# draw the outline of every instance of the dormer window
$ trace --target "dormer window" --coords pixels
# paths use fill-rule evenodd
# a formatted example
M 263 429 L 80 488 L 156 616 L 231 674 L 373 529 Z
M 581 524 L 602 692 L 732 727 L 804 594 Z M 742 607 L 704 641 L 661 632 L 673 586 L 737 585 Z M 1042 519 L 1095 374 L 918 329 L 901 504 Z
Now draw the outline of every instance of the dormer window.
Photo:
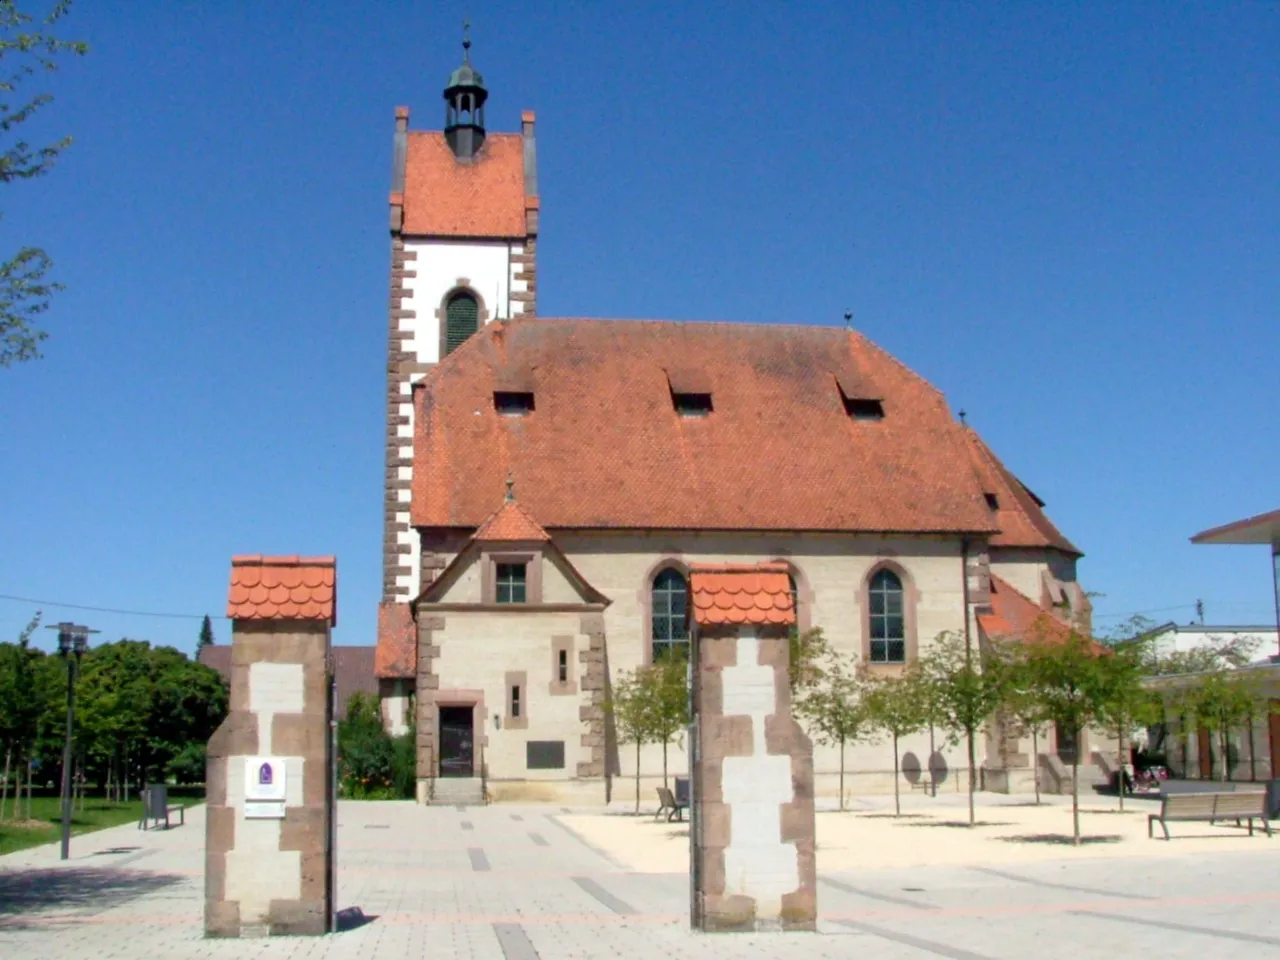
M 675 411 L 682 417 L 691 418 L 707 417 L 713 410 L 711 393 L 672 393 Z
M 498 414 L 505 416 L 524 416 L 534 411 L 534 394 L 530 392 L 494 391 L 494 407 Z
M 853 420 L 876 421 L 884 419 L 885 414 L 882 401 L 877 399 L 853 398 L 846 396 L 842 393 L 842 400 L 846 414 Z
M 999 506 L 997 495 L 989 492 L 984 494 L 985 499 L 988 506 L 991 510 L 997 510 Z

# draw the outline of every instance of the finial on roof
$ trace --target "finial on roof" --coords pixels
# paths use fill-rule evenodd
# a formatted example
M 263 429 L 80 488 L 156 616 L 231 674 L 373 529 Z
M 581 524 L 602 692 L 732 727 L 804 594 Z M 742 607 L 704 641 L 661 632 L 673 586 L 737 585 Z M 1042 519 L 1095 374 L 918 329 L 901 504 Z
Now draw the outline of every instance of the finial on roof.
M 515 495 L 514 488 L 515 482 L 513 476 L 509 471 L 506 480 L 506 487 L 505 502 L 515 502 Z
M 844 310 L 844 321 L 846 329 L 850 329 L 853 317 L 853 312 L 850 310 Z
M 469 64 L 469 50 L 471 46 L 471 41 L 469 36 L 470 24 L 469 19 L 465 19 L 463 23 L 463 40 L 462 44 L 464 51 L 464 62 Z
M 966 419 L 967 415 L 965 409 L 959 409 L 958 414 L 961 424 L 964 425 L 967 423 Z

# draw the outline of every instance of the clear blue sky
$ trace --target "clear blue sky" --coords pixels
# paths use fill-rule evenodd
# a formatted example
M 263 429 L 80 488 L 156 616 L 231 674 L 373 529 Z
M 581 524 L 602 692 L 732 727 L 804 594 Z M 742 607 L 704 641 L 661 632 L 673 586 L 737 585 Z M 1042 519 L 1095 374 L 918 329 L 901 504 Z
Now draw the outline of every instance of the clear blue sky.
M 221 614 L 232 553 L 334 553 L 339 557 L 339 643 L 372 643 L 380 574 L 388 191 L 394 106 L 407 103 L 416 129 L 440 126 L 443 81 L 459 59 L 459 21 L 472 16 L 475 60 L 490 85 L 490 127 L 517 130 L 521 108 L 537 110 L 542 211 L 538 303 L 542 314 L 838 324 L 849 307 L 858 327 L 944 391 L 1087 554 L 1080 569 L 1104 625 L 1134 610 L 1188 621 L 1199 597 L 1212 623 L 1266 623 L 1274 617 L 1266 549 L 1190 546 L 1200 529 L 1280 506 L 1276 361 L 1280 353 L 1280 7 L 1272 3 L 1174 4 L 537 4 L 471 3 L 78 3 L 64 29 L 93 47 L 52 81 L 57 100 L 29 135 L 74 135 L 75 144 L 50 177 L 0 193 L 0 254 L 32 242 L 47 247 L 67 288 L 47 316 L 46 360 L 0 372 L 0 501 L 3 505 L 0 593 L 129 610 Z M 200 622 L 45 608 L 48 623 L 67 615 L 104 631 L 192 649 Z M 0 637 L 13 638 L 36 605 L 0 600 Z

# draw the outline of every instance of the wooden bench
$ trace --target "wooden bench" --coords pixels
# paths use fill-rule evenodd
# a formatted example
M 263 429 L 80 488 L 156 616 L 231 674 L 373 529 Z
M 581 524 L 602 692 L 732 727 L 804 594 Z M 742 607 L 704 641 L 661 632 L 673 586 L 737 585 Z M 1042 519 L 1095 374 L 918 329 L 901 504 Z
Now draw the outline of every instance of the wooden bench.
M 682 802 L 678 801 L 670 789 L 665 787 L 656 787 L 660 802 L 660 806 L 654 818 L 659 819 L 666 813 L 666 821 L 683 820 L 683 812 L 688 806 L 687 800 Z
M 1248 821 L 1249 836 L 1253 836 L 1253 820 L 1260 819 L 1269 838 L 1271 833 L 1265 792 L 1197 793 L 1170 793 L 1162 796 L 1160 813 L 1148 815 L 1148 837 L 1153 837 L 1154 823 L 1160 822 L 1167 841 L 1171 839 L 1168 828 L 1168 822 L 1214 822 L 1222 820 Z

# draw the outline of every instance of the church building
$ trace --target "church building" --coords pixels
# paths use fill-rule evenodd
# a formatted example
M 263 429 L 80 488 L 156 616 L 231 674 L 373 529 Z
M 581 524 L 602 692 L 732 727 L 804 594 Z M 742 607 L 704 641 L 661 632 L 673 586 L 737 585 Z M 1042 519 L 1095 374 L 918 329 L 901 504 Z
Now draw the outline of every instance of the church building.
M 1080 552 L 1046 517 L 1043 504 L 949 408 L 941 392 L 861 334 L 835 325 L 681 322 L 543 317 L 538 310 L 539 193 L 534 113 L 522 113 L 519 132 L 494 132 L 485 124 L 489 92 L 468 53 L 444 89 L 444 130 L 411 130 L 407 108 L 396 109 L 390 206 L 391 245 L 382 595 L 375 666 L 388 730 L 416 732 L 419 801 L 548 800 L 582 803 L 634 796 L 635 751 L 619 744 L 604 705 L 612 681 L 689 641 L 690 565 L 785 563 L 799 628 L 821 627 L 836 650 L 857 656 L 872 671 L 899 672 L 943 632 L 968 633 L 975 644 L 1025 634 L 1037 621 L 1088 626 L 1089 604 L 1075 577 Z M 982 757 L 984 784 L 993 789 L 1030 789 L 1029 739 L 990 734 Z M 924 732 L 903 742 L 902 770 L 944 770 L 944 789 L 961 789 L 962 756 Z M 893 759 L 886 744 L 852 746 L 845 754 L 851 791 L 891 789 Z M 662 769 L 662 747 L 646 746 L 641 756 L 642 798 L 650 803 Z M 836 793 L 837 751 L 815 747 L 818 794 Z M 671 770 L 686 770 L 683 748 L 671 745 Z M 1050 738 L 1045 751 L 1090 750 Z

